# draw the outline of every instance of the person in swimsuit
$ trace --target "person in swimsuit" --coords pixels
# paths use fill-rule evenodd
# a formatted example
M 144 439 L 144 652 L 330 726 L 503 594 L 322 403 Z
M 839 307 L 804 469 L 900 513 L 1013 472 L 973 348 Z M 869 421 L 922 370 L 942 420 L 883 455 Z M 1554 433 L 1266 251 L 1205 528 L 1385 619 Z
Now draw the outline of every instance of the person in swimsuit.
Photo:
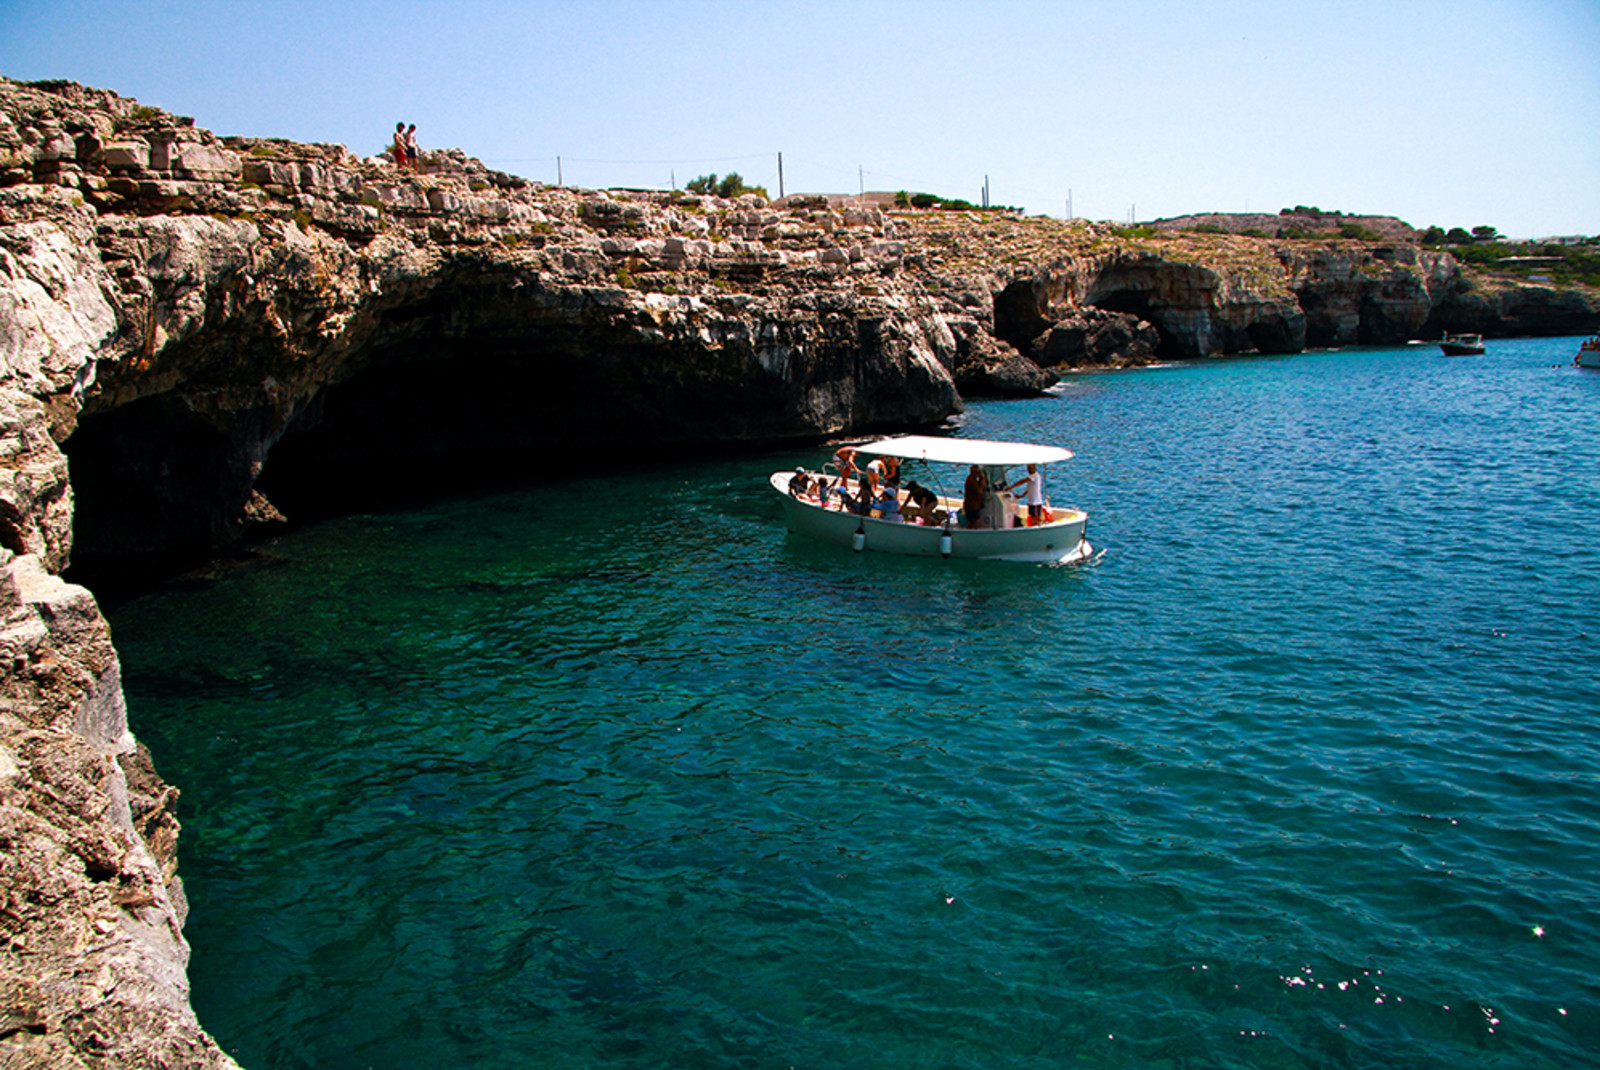
M 396 166 L 403 170 L 408 168 L 408 156 L 404 122 L 398 122 L 396 126 L 391 150 Z
M 419 172 L 419 154 L 415 124 L 411 124 L 405 134 L 405 149 L 409 168 L 414 173 Z
M 943 523 L 945 518 L 938 506 L 938 497 L 934 492 L 922 486 L 914 480 L 909 480 L 906 485 L 907 500 L 902 512 L 911 521 L 933 526 Z
M 833 461 L 841 476 L 841 489 L 848 491 L 850 477 L 858 474 L 855 464 L 856 449 L 846 446 L 838 449 L 834 455 Z

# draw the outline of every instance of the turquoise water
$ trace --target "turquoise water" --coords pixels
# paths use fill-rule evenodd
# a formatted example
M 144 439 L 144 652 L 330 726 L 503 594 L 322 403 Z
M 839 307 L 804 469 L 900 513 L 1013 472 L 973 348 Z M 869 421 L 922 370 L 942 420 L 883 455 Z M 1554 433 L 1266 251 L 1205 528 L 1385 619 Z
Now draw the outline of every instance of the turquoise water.
M 965 434 L 1064 443 L 1080 455 L 1051 473 L 1052 500 L 1086 507 L 1099 561 L 1070 569 L 890 558 L 811 544 L 786 533 L 766 473 L 823 457 L 822 449 L 671 465 L 322 524 L 271 543 L 262 561 L 127 602 L 112 614 L 134 725 L 182 796 L 194 1002 L 203 1023 L 248 1067 L 1584 1067 L 1600 1053 L 1600 661 L 1600 374 L 1565 367 L 1577 340 L 1493 341 L 1485 357 L 1448 359 L 1422 346 L 1216 362 L 1073 379 L 1059 397 L 972 407 Z

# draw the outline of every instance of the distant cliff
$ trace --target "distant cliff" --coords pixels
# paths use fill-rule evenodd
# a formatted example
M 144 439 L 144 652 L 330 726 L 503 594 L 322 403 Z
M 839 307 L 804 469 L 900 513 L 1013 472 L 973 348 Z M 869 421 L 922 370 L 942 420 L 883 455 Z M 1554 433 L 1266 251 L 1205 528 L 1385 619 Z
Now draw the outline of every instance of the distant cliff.
M 1492 284 L 1398 232 L 1374 240 L 1124 228 L 979 211 L 897 211 L 796 197 L 778 209 L 759 198 L 550 188 L 493 170 L 455 150 L 426 152 L 418 175 L 335 146 L 216 136 L 187 120 L 73 83 L 0 84 L 0 658 L 0 834 L 7 900 L 0 921 L 0 1061 L 57 1065 L 228 1066 L 187 1007 L 174 797 L 128 732 L 115 652 L 92 596 L 58 577 L 69 561 L 113 571 L 156 558 L 191 559 L 335 496 L 466 458 L 478 470 L 626 450 L 745 446 L 940 423 L 969 397 L 1034 395 L 1067 368 L 1125 366 L 1155 359 L 1395 341 L 1464 327 L 1493 334 L 1592 330 L 1600 321 L 1593 292 Z

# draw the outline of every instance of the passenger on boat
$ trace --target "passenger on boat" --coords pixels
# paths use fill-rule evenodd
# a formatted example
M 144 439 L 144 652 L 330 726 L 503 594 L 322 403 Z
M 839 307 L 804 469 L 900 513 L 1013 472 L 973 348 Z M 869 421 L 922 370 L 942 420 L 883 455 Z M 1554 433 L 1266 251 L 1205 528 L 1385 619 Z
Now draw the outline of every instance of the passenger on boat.
M 790 496 L 799 499 L 814 498 L 814 488 L 810 477 L 803 468 L 797 468 L 789 480 L 788 489 Z
M 860 490 L 863 497 L 870 499 L 875 499 L 884 482 L 886 471 L 883 460 L 879 458 L 873 460 L 858 470 L 861 483 Z
M 834 454 L 833 463 L 839 472 L 841 479 L 840 487 L 847 490 L 850 477 L 858 475 L 855 459 L 857 451 L 854 447 L 845 446 L 838 449 Z
M 1026 477 L 1007 488 L 1014 491 L 1022 487 L 1027 487 L 1026 500 L 1028 511 L 1028 526 L 1035 526 L 1043 520 L 1044 508 L 1043 485 L 1043 474 L 1035 464 L 1028 464 Z
M 903 511 L 908 521 L 933 526 L 944 523 L 947 518 L 946 512 L 939 507 L 939 499 L 934 492 L 922 486 L 914 480 L 909 480 L 906 486 L 907 496 Z
M 882 519 L 893 522 L 903 522 L 897 491 L 893 488 L 885 487 L 876 500 L 874 509 Z
M 988 481 L 981 467 L 977 465 L 972 465 L 964 485 L 962 512 L 962 522 L 965 527 L 978 527 L 988 490 Z
M 852 495 L 847 488 L 847 482 L 841 477 L 839 482 L 821 492 L 821 504 L 824 509 L 833 508 L 832 502 L 837 500 L 838 504 L 837 508 L 843 511 L 859 515 L 866 515 L 870 506 L 870 501 L 863 496 Z

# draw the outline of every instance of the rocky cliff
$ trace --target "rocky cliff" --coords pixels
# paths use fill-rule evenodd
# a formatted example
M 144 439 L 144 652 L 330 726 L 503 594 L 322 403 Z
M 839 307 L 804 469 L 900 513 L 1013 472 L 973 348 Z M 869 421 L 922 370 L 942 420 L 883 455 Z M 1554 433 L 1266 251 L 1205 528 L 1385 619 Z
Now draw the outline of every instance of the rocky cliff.
M 1169 357 L 1392 341 L 1440 330 L 1592 330 L 1600 305 L 1591 293 L 1492 286 L 1406 241 L 1149 231 L 987 212 L 899 211 L 796 197 L 777 208 L 758 198 L 549 188 L 492 170 L 456 151 L 425 152 L 420 174 L 334 146 L 215 136 L 187 120 L 73 83 L 0 84 L 0 657 L 0 825 L 7 898 L 0 913 L 0 1054 L 6 1064 L 229 1066 L 187 1009 L 174 790 L 160 781 L 128 731 L 113 647 L 90 593 L 58 578 L 69 562 L 110 575 L 151 559 L 182 560 L 216 551 L 255 527 L 465 457 L 478 472 L 629 450 L 742 446 L 939 423 L 973 394 L 1033 395 L 1065 368 L 1121 366 Z

